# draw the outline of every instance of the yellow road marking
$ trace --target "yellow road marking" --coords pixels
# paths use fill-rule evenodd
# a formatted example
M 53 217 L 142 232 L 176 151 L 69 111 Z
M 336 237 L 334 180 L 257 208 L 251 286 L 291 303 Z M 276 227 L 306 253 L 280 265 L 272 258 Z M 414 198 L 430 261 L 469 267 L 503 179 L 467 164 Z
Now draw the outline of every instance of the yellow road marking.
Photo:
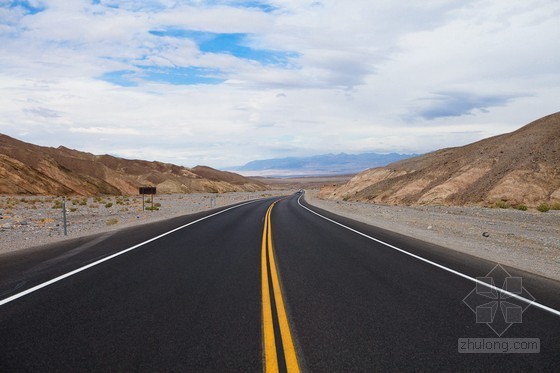
M 268 214 L 267 210 L 267 217 L 265 218 L 262 241 L 261 266 L 262 294 L 262 310 L 263 326 L 264 342 L 265 364 L 265 372 L 269 372 L 274 373 L 278 372 L 278 366 L 273 324 L 271 304 L 269 288 L 267 262 L 266 254 L 267 246 Z
M 287 371 L 290 373 L 299 373 L 300 369 L 286 312 L 277 269 L 272 242 L 272 232 L 271 213 L 275 203 L 273 203 L 267 211 L 264 225 L 262 245 L 262 278 L 263 300 L 263 322 L 264 336 L 265 358 L 265 372 L 278 372 L 277 355 L 274 339 L 274 332 L 272 319 L 270 297 L 268 281 L 268 271 L 266 251 L 268 248 L 268 257 L 270 261 L 270 271 L 272 282 L 280 332 Z

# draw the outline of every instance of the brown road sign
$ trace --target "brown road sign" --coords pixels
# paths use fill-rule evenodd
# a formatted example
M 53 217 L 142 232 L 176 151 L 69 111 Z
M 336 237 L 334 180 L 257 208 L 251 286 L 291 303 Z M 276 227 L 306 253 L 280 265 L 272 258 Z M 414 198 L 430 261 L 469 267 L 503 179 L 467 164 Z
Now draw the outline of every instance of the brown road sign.
M 148 194 L 152 195 L 156 194 L 156 187 L 139 187 L 139 194 L 144 195 L 144 194 Z

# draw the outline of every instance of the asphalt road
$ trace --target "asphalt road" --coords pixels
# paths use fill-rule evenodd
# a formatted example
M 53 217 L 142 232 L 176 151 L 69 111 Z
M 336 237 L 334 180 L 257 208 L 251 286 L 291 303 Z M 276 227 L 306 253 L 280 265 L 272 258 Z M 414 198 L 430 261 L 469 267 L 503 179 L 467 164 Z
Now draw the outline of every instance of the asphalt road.
M 0 256 L 0 372 L 37 371 L 118 371 L 253 372 L 278 370 L 324 372 L 429 370 L 434 371 L 558 371 L 560 361 L 560 286 L 557 282 L 505 267 L 506 274 L 495 271 L 486 277 L 494 277 L 496 286 L 501 288 L 503 278 L 510 278 L 510 297 L 482 286 L 477 295 L 475 278 L 488 275 L 496 264 L 340 217 L 312 207 L 321 217 L 301 206 L 298 194 L 285 199 L 268 199 L 115 232 Z M 460 339 L 469 338 L 476 349 L 474 338 L 493 338 L 503 350 L 505 340 L 539 338 L 540 353 L 459 353 Z M 476 322 L 479 315 L 468 307 L 486 304 L 488 310 L 497 307 L 492 324 Z M 534 298 L 538 304 L 529 305 L 511 294 Z M 503 320 L 501 309 L 512 311 L 508 322 Z

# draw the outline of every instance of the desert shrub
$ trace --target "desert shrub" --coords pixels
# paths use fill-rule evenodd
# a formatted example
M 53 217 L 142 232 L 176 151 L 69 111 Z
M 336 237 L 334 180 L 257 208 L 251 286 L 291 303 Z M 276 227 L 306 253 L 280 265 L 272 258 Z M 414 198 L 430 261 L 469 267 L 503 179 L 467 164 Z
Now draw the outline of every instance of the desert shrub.
M 19 203 L 20 202 L 16 199 L 11 197 L 5 200 L 3 206 L 2 204 L 2 208 L 15 208 Z
M 98 203 L 102 203 L 103 202 L 103 198 L 99 196 L 97 196 L 93 198 L 94 202 Z
M 155 202 L 154 207 L 160 208 L 161 207 L 161 203 L 156 203 Z
M 37 224 L 42 225 L 49 223 L 53 223 L 55 221 L 51 218 L 43 218 L 39 220 L 38 219 Z
M 551 211 L 552 210 L 560 210 L 560 202 L 556 202 L 552 204 L 550 206 Z
M 84 198 L 80 200 L 79 203 L 80 206 L 86 206 L 87 204 L 87 198 Z
M 62 201 L 58 200 L 55 200 L 53 205 L 52 207 L 53 209 L 57 209 L 62 208 L 63 205 Z
M 515 209 L 523 211 L 527 211 L 527 206 L 525 204 L 521 203 L 522 204 L 517 204 L 515 207 Z
M 546 212 L 550 210 L 550 205 L 547 205 L 549 204 L 542 202 L 537 208 L 538 211 L 542 212 Z
M 511 205 L 506 201 L 500 200 L 495 202 L 494 207 L 503 209 L 507 209 L 511 207 Z
M 159 209 L 159 207 L 156 207 L 154 204 L 154 207 L 150 206 L 145 207 L 145 210 L 150 211 L 158 211 Z
M 36 202 L 37 204 L 37 199 L 31 199 L 23 198 L 23 196 L 20 200 L 21 203 L 26 203 L 24 204 L 33 205 L 31 206 L 35 205 Z
M 104 205 L 106 206 L 104 207 L 109 208 L 113 206 L 113 203 L 111 202 L 109 202 Z
M 91 204 L 90 203 L 89 208 L 93 208 L 91 209 L 95 208 L 99 208 L 99 205 L 97 204 Z
M 118 219 L 113 218 L 108 220 L 107 219 L 106 224 L 107 226 L 114 225 L 119 223 Z

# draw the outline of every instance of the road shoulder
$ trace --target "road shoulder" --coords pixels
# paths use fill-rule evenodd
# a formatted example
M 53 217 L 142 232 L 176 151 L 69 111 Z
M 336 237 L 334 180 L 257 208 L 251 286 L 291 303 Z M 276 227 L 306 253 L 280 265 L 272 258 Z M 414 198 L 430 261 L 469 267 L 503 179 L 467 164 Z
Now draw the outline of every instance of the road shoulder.
M 365 203 L 325 200 L 317 198 L 317 190 L 306 191 L 305 200 L 311 205 L 354 220 L 416 238 L 454 250 L 560 281 L 560 212 L 544 213 L 469 207 L 422 206 L 412 207 L 376 205 Z

